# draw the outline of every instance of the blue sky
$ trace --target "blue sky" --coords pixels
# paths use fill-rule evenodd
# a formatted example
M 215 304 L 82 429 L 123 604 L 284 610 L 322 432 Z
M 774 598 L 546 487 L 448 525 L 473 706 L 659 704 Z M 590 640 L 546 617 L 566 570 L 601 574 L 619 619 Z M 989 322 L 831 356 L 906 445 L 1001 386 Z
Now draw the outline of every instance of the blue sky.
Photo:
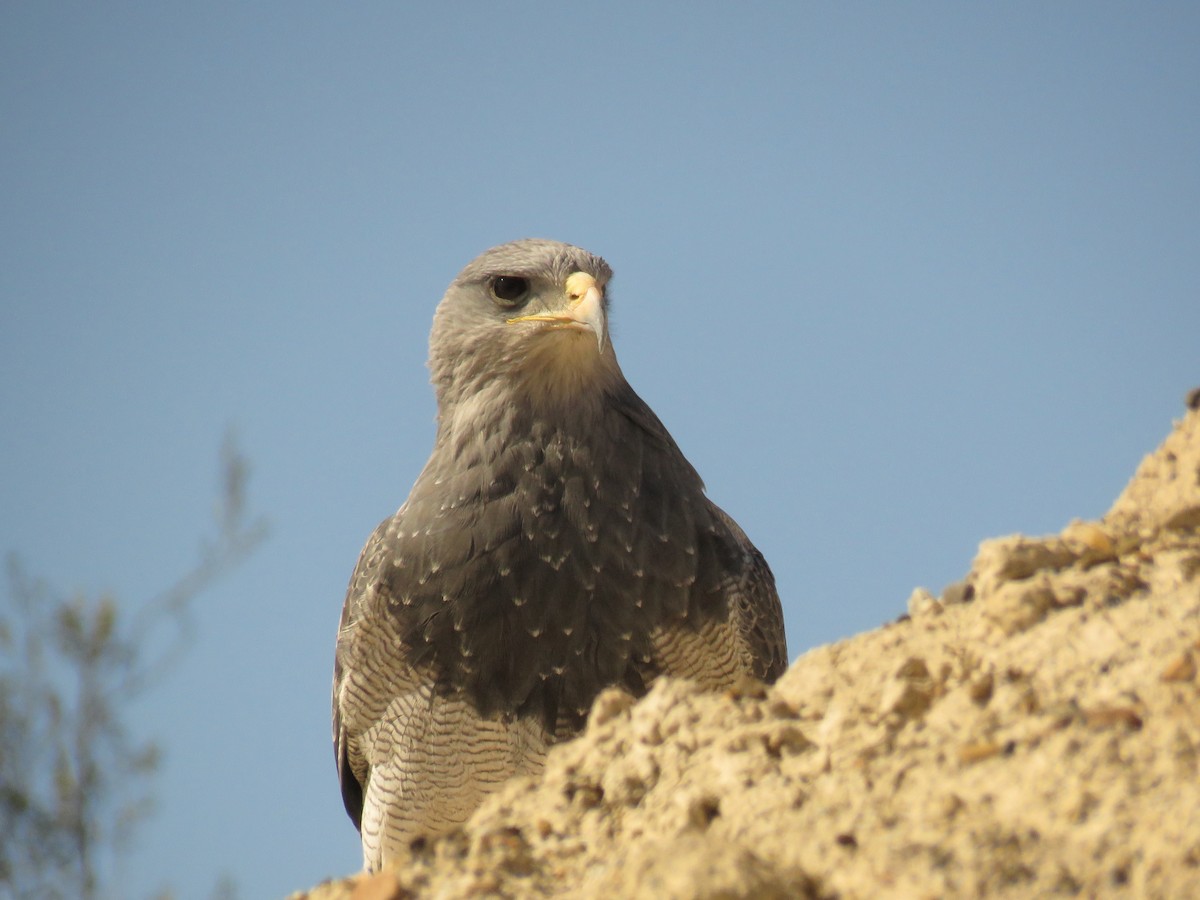
M 231 425 L 253 465 L 250 501 L 274 526 L 268 545 L 197 601 L 197 645 L 134 714 L 138 732 L 160 737 L 166 751 L 156 818 L 142 831 L 123 885 L 130 897 L 173 883 L 182 898 L 205 897 L 223 873 L 248 897 L 274 897 L 358 866 L 357 834 L 341 809 L 328 734 L 332 643 L 346 582 L 367 534 L 402 503 L 432 444 L 434 407 L 424 364 L 431 314 L 448 281 L 482 249 L 521 236 L 551 237 L 587 246 L 613 265 L 613 340 L 627 375 L 773 566 L 785 606 L 791 655 L 894 619 L 917 584 L 936 590 L 965 573 L 979 540 L 1016 531 L 1041 534 L 1102 513 L 1200 381 L 1200 13 L 1196 4 L 527 4 L 103 3 L 5 3 L 0 21 L 0 547 L 64 590 L 109 591 L 136 605 L 188 567 L 212 517 L 220 439 Z

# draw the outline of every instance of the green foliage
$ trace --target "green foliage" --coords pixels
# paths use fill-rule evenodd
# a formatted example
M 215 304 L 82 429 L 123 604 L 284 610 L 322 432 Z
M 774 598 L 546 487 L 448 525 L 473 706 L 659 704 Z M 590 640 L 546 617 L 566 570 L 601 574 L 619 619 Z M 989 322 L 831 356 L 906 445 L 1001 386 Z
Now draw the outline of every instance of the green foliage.
M 9 595 L 0 613 L 0 836 L 0 897 L 87 900 L 113 895 L 120 859 L 128 852 L 135 830 L 153 810 L 153 778 L 161 758 L 157 743 L 130 731 L 126 718 L 132 702 L 156 685 L 191 643 L 191 604 L 202 590 L 244 558 L 267 536 L 264 520 L 246 521 L 245 508 L 246 463 L 229 437 L 222 447 L 222 488 L 217 513 L 217 537 L 203 546 L 196 565 L 162 593 L 132 610 L 108 595 L 60 595 L 46 581 L 28 576 L 14 556 L 8 560 Z

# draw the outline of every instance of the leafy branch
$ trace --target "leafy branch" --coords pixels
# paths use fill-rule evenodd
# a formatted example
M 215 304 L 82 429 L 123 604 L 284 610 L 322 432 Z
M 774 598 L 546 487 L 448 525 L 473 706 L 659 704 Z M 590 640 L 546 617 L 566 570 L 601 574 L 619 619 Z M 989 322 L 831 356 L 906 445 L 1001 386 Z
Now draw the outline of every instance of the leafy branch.
M 135 830 L 153 808 L 153 781 L 161 756 L 154 741 L 133 734 L 125 721 L 130 704 L 152 687 L 156 687 L 194 640 L 193 600 L 204 590 L 246 558 L 268 535 L 266 520 L 246 516 L 248 466 L 231 436 L 226 437 L 221 449 L 221 486 L 216 513 L 216 536 L 202 545 L 196 564 L 164 590 L 130 612 L 111 595 L 59 594 L 44 579 L 29 577 L 15 556 L 8 557 L 9 598 L 0 613 L 0 835 L 0 893 L 18 898 L 75 898 L 94 900 L 108 895 L 120 859 L 127 853 Z

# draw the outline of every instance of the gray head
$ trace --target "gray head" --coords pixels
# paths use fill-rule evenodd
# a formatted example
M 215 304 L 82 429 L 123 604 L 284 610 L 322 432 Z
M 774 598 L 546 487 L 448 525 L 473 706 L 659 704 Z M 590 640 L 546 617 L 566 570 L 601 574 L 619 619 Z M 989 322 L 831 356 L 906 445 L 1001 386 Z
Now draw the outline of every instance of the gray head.
M 441 411 L 484 393 L 513 392 L 535 403 L 575 402 L 623 379 L 608 337 L 608 298 L 605 290 L 613 272 L 604 260 L 580 248 L 549 240 L 525 239 L 492 248 L 467 265 L 449 287 L 437 309 L 431 334 L 429 364 Z

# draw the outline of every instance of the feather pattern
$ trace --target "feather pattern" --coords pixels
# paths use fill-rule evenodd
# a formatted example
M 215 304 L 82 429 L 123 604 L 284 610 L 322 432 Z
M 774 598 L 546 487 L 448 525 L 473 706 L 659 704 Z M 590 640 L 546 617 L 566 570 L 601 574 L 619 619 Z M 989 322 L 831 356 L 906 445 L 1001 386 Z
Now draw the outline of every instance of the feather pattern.
M 564 282 L 575 272 L 588 273 L 602 289 L 611 275 L 605 262 L 575 247 L 544 241 L 524 241 L 491 250 L 458 276 L 436 314 L 430 364 L 439 401 L 439 426 L 433 453 L 401 509 L 377 528 L 364 549 L 350 583 L 339 629 L 334 676 L 334 743 L 346 809 L 362 832 L 365 867 L 376 868 L 407 839 L 459 825 L 486 793 L 514 773 L 537 770 L 549 744 L 578 730 L 599 690 L 617 684 L 639 695 L 657 675 L 668 672 L 720 688 L 744 673 L 773 681 L 787 665 L 782 616 L 770 568 L 736 523 L 706 497 L 702 481 L 657 417 L 625 381 L 611 349 L 572 328 L 516 327 L 487 291 L 498 275 L 524 278 L 530 284 L 528 306 L 544 316 L 562 307 Z

